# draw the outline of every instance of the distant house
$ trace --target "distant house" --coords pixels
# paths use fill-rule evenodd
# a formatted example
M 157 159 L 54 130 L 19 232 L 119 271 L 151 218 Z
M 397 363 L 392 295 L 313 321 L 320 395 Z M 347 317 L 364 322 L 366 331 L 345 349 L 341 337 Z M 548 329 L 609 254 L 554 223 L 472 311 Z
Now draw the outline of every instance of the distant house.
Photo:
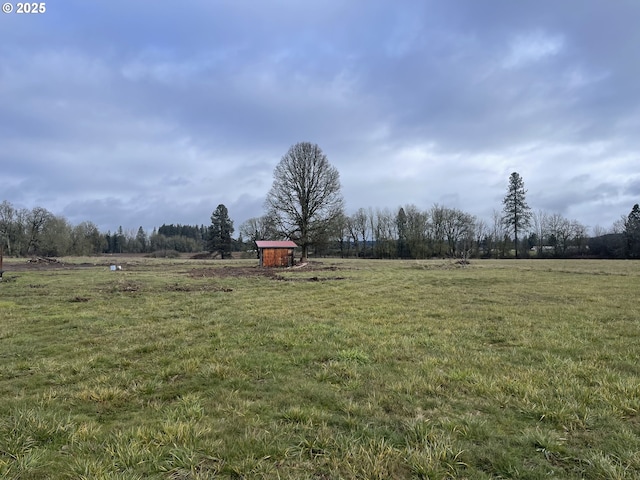
M 533 246 L 531 249 L 532 252 L 538 252 L 536 253 L 545 252 L 552 252 L 556 249 L 555 248 L 554 246 L 543 245 L 545 246 Z
M 260 266 L 263 267 L 288 267 L 294 265 L 294 249 L 298 246 L 292 241 L 256 241 L 257 249 L 258 247 Z

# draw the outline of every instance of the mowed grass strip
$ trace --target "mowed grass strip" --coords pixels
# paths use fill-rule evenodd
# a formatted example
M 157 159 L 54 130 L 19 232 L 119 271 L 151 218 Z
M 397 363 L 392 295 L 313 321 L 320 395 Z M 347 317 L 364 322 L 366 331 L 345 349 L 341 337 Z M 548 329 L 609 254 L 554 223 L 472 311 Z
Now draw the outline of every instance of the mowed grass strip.
M 141 261 L 114 273 L 104 266 L 6 273 L 0 291 L 0 474 L 4 478 L 510 478 L 640 478 L 640 313 L 640 263 L 620 261 L 475 261 L 465 268 L 448 261 L 325 261 L 310 268 L 278 271 L 277 276 L 261 274 L 254 261 L 200 262 L 154 259 Z

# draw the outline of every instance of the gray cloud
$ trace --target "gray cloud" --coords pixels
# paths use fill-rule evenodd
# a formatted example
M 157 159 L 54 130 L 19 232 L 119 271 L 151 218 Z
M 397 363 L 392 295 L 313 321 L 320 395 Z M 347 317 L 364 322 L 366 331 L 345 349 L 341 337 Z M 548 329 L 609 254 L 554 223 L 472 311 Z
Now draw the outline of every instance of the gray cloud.
M 526 182 L 530 206 L 559 212 L 590 225 L 609 225 L 639 201 L 637 161 L 640 94 L 637 85 L 640 5 L 633 1 L 606 3 L 590 0 L 505 2 L 501 1 L 407 2 L 393 6 L 384 1 L 326 2 L 189 2 L 181 6 L 151 2 L 72 2 L 48 6 L 47 14 L 29 20 L 15 15 L 0 16 L 0 167 L 4 181 L 2 198 L 23 206 L 41 205 L 74 221 L 93 220 L 103 229 L 151 227 L 166 223 L 206 223 L 217 205 L 224 202 L 238 225 L 247 218 L 262 214 L 262 202 L 271 184 L 273 168 L 291 144 L 300 141 L 317 142 L 340 171 L 347 208 L 447 204 L 487 218 L 500 206 L 510 172 L 519 171 Z

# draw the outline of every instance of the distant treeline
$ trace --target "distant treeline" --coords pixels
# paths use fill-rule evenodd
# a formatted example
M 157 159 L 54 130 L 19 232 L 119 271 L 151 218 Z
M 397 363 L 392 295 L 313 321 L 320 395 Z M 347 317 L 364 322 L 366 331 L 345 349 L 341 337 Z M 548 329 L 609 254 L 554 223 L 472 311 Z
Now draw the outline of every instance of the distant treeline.
M 106 243 L 103 253 L 142 253 L 165 252 L 194 253 L 208 251 L 210 242 L 210 230 L 204 224 L 198 225 L 164 224 L 157 228 L 154 228 L 150 236 L 140 227 L 135 235 L 126 232 L 120 227 L 116 233 L 109 232 L 105 235 Z M 241 239 L 232 241 L 232 249 L 237 252 L 243 248 Z
M 207 238 L 207 228 L 203 225 L 197 226 L 176 224 L 178 225 L 171 224 L 167 225 L 163 224 L 153 234 L 163 235 L 169 237 L 181 236 L 186 238 L 190 238 L 198 242 L 200 242 Z
M 352 214 L 335 219 L 330 234 L 313 239 L 312 253 L 319 255 L 365 258 L 401 258 L 416 259 L 439 258 L 512 258 L 515 254 L 515 244 L 500 212 L 495 211 L 489 222 L 458 209 L 435 205 L 425 211 L 413 205 L 407 205 L 395 211 L 384 209 L 361 208 Z M 628 216 L 623 216 L 608 230 L 597 226 L 592 229 L 594 236 L 589 236 L 587 227 L 576 220 L 570 220 L 557 213 L 535 212 L 532 216 L 531 228 L 518 239 L 518 250 L 523 258 L 640 258 L 640 211 L 636 204 Z M 277 238 L 277 233 L 268 216 L 249 219 L 240 228 L 247 239 Z
M 329 233 L 314 239 L 312 254 L 319 256 L 335 256 L 361 258 L 511 258 L 516 247 L 497 211 L 489 222 L 457 209 L 436 205 L 424 211 L 413 205 L 407 205 L 395 211 L 388 209 L 359 209 L 351 215 L 336 218 Z M 41 207 L 31 209 L 17 208 L 4 200 L 0 205 L 0 243 L 6 256 L 53 256 L 137 253 L 172 252 L 196 253 L 213 250 L 210 244 L 210 227 L 203 225 L 164 224 L 149 233 L 142 229 L 128 231 L 120 227 L 114 232 L 100 232 L 96 225 L 88 221 L 75 225 Z M 538 258 L 640 258 L 640 210 L 636 204 L 628 216 L 623 216 L 608 229 L 595 227 L 589 237 L 587 227 L 577 221 L 566 219 L 561 214 L 534 213 L 531 229 L 519 240 L 519 249 L 523 257 Z M 267 217 L 251 218 L 240 226 L 240 235 L 232 241 L 231 251 L 246 251 L 255 249 L 254 240 L 280 238 Z
M 58 216 L 41 207 L 30 209 L 14 207 L 9 201 L 3 201 L 0 205 L 0 245 L 5 256 L 25 257 L 37 255 L 45 256 L 92 255 L 107 253 L 198 252 L 207 251 L 209 229 L 204 225 L 184 225 L 164 224 L 149 234 L 141 227 L 134 231 L 124 230 L 121 226 L 114 232 L 101 232 L 95 224 L 89 221 L 73 225 L 62 216 Z M 232 247 L 237 250 L 242 248 L 242 242 L 234 241 Z

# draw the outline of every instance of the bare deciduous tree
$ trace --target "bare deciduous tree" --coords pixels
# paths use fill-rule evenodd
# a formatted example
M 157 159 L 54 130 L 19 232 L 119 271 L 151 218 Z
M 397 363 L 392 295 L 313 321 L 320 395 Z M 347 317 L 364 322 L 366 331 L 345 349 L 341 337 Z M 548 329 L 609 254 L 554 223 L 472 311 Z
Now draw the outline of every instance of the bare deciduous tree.
M 11 255 L 12 251 L 12 244 L 14 239 L 16 211 L 14 207 L 6 200 L 0 204 L 0 246 L 6 245 L 8 254 Z
M 444 254 L 443 250 L 445 245 L 445 226 L 446 208 L 435 203 L 429 212 L 429 217 L 430 221 L 429 226 L 429 236 L 432 241 L 434 254 L 442 257 Z
M 315 238 L 324 237 L 333 219 L 343 211 L 343 202 L 338 170 L 330 165 L 327 158 L 318 145 L 305 142 L 294 144 L 281 159 L 274 172 L 274 180 L 265 203 L 269 216 L 274 219 L 278 231 L 286 237 L 298 242 L 302 250 L 301 261 L 307 261 L 309 246 L 313 244 Z
M 36 207 L 29 211 L 26 218 L 26 226 L 28 242 L 27 243 L 27 253 L 39 253 L 42 234 L 45 225 L 53 216 L 49 211 L 41 207 Z
M 505 238 L 507 234 L 502 218 L 502 214 L 498 210 L 493 210 L 492 215 L 492 222 L 489 237 L 489 255 L 492 251 L 495 258 L 500 256 L 504 257 L 506 254 L 506 247 Z
M 247 220 L 241 225 L 239 230 L 242 237 L 254 242 L 258 240 L 275 240 L 279 239 L 273 220 L 269 216 L 265 215 L 260 217 L 254 217 Z
M 414 258 L 426 258 L 428 255 L 427 235 L 428 227 L 428 213 L 421 211 L 416 205 L 407 205 L 404 210 L 407 218 L 406 235 L 406 240 L 410 255 Z
M 377 208 L 375 214 L 371 213 L 371 218 L 372 230 L 374 233 L 374 241 L 376 256 L 379 258 L 393 258 L 396 254 L 396 245 L 395 243 L 397 235 L 395 222 L 393 213 L 387 208 L 383 209 Z
M 485 220 L 481 219 L 477 219 L 475 223 L 475 228 L 474 232 L 475 236 L 475 251 L 473 252 L 474 256 L 479 257 L 485 254 L 485 250 L 487 246 L 487 238 L 489 230 L 488 226 Z
M 356 251 L 356 256 L 366 256 L 366 248 L 368 236 L 368 230 L 367 213 L 364 208 L 359 208 L 355 213 L 347 218 L 347 226 L 350 235 L 354 242 L 354 246 Z M 359 251 L 359 244 L 361 248 Z
M 542 210 L 538 210 L 532 214 L 532 226 L 536 241 L 536 248 L 537 256 L 542 257 L 544 254 L 544 249 L 545 243 L 548 239 L 548 214 Z
M 465 254 L 470 247 L 473 235 L 475 220 L 473 216 L 455 208 L 443 208 L 443 223 L 444 231 L 448 248 L 448 256 L 456 257 L 462 250 Z

